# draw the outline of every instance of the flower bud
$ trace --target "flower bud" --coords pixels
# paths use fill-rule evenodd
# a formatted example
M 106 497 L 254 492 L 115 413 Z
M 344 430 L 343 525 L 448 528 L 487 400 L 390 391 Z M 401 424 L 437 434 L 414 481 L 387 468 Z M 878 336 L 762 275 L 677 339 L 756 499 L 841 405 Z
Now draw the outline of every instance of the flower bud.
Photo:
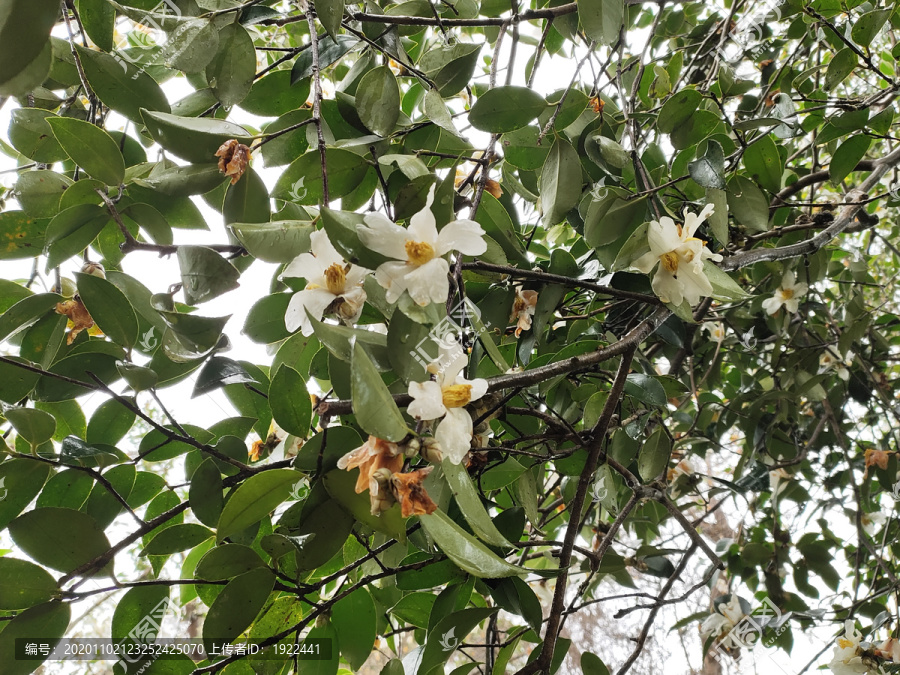
M 105 269 L 101 263 L 85 261 L 81 269 L 82 273 L 98 277 L 104 279 L 106 279 Z
M 428 462 L 440 464 L 443 458 L 442 450 L 439 442 L 434 437 L 428 437 L 423 440 L 423 444 L 420 450 L 420 455 Z

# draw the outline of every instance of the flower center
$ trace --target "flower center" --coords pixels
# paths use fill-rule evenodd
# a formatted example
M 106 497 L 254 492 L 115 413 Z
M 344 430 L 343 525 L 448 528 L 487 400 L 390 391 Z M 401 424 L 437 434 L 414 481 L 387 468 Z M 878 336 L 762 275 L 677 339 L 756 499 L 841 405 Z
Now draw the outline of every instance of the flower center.
M 346 280 L 346 274 L 344 268 L 336 262 L 326 269 L 324 273 L 327 290 L 334 295 L 339 295 L 343 293 Z
M 794 290 L 790 288 L 782 288 L 781 291 L 782 297 L 785 299 L 791 299 L 794 295 Z
M 423 265 L 431 260 L 435 257 L 435 250 L 429 243 L 425 242 L 406 241 L 405 248 L 409 262 L 419 266 Z
M 674 274 L 678 271 L 679 256 L 673 250 L 660 256 L 662 266 L 670 273 Z
M 472 385 L 466 384 L 456 384 L 442 388 L 442 401 L 445 407 L 450 408 L 456 408 L 461 407 L 467 404 L 471 401 L 471 395 Z
M 838 644 L 840 648 L 844 649 L 852 646 L 853 642 L 849 640 L 843 638 L 839 638 L 838 640 Z

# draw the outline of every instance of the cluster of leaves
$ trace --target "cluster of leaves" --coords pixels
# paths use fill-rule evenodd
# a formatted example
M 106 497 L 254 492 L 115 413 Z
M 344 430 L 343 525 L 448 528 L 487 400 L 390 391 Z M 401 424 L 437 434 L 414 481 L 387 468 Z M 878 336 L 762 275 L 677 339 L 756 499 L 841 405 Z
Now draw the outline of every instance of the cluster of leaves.
M 16 548 L 0 560 L 0 660 L 9 673 L 31 673 L 40 662 L 13 660 L 16 638 L 66 636 L 73 604 L 106 592 L 117 599 L 110 636 L 122 641 L 162 599 L 205 606 L 206 647 L 247 638 L 269 649 L 269 657 L 157 660 L 145 672 L 252 675 L 361 669 L 383 636 L 390 653 L 384 673 L 439 673 L 452 658 L 458 672 L 555 672 L 572 644 L 562 631 L 585 608 L 627 586 L 656 597 L 620 674 L 637 662 L 662 603 L 694 600 L 704 580 L 769 598 L 795 628 L 861 616 L 875 632 L 896 617 L 895 523 L 871 516 L 897 492 L 897 248 L 891 177 L 900 158 L 893 145 L 897 13 L 876 3 L 789 0 L 775 9 L 736 0 L 724 13 L 705 3 L 645 6 L 616 0 L 571 2 L 310 0 L 294 6 L 267 0 L 77 0 L 0 0 L 0 97 L 14 97 L 1 150 L 16 166 L 7 209 L 0 212 L 0 260 L 34 260 L 29 279 L 0 279 L 0 390 L 3 424 L 0 521 Z M 389 302 L 374 276 L 364 281 L 367 301 L 354 327 L 312 317 L 313 334 L 289 333 L 283 316 L 305 281 L 280 276 L 320 229 L 347 261 L 374 270 L 387 259 L 362 244 L 357 230 L 369 210 L 403 223 L 425 208 L 440 227 L 467 213 L 485 232 L 485 255 L 453 257 L 448 303 Z M 370 435 L 396 442 L 429 435 L 405 410 L 408 384 L 429 379 L 425 366 L 449 314 L 461 325 L 471 376 L 488 379 L 489 395 L 467 407 L 478 441 L 466 466 L 440 461 L 423 484 L 438 510 L 404 519 L 398 504 L 376 516 L 338 460 Z M 631 264 L 647 252 L 649 222 L 714 206 L 699 234 L 723 260 L 703 267 L 714 293 L 697 305 L 666 306 Z M 264 364 L 230 353 L 230 316 L 205 316 L 201 305 L 261 276 L 272 281 L 245 317 L 243 336 L 270 349 Z M 190 379 L 195 397 L 222 390 L 236 413 L 205 428 L 189 424 L 163 405 L 166 389 Z M 313 638 L 332 640 L 329 660 L 272 659 L 275 647 Z M 181 278 L 146 280 L 135 252 L 177 257 Z M 227 143 L 251 147 L 252 163 L 224 176 L 217 152 Z M 721 508 L 735 523 L 711 545 L 696 529 Z M 538 293 L 529 331 L 512 328 L 521 289 Z M 582 648 L 583 672 L 608 673 L 599 657 Z M 786 271 L 808 287 L 792 304 Z M 115 579 L 113 586 L 79 590 L 86 577 Z M 794 630 L 779 631 L 778 646 L 790 651 Z M 183 473 L 174 480 L 161 469 L 174 461 Z M 706 616 L 682 611 L 679 626 Z M 212 229 L 199 204 L 219 215 Z M 566 82 L 553 73 L 566 60 Z

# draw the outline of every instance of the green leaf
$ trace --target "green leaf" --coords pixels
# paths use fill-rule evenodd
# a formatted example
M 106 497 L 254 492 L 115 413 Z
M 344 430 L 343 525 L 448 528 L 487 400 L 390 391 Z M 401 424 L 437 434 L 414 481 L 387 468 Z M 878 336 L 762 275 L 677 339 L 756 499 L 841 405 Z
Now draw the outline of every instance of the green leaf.
M 765 136 L 747 148 L 743 158 L 744 164 L 751 176 L 764 187 L 774 193 L 778 192 L 781 188 L 784 169 L 784 163 L 773 139 L 769 136 Z
M 56 430 L 56 419 L 48 413 L 34 408 L 11 408 L 2 413 L 21 437 L 34 447 L 41 445 L 52 438 Z
M 852 40 L 861 46 L 868 48 L 875 37 L 881 30 L 893 11 L 889 9 L 882 9 L 866 12 L 857 18 L 852 22 L 851 35 Z
M 700 92 L 694 89 L 685 89 L 670 97 L 660 110 L 657 123 L 659 130 L 663 133 L 670 134 L 686 122 L 698 108 L 703 98 Z
M 5 529 L 8 524 L 25 509 L 42 489 L 50 472 L 50 465 L 27 459 L 10 459 L 0 464 L 0 494 L 4 495 L 4 499 L 0 501 L 0 530 Z
M 219 356 L 213 356 L 206 363 L 198 375 L 191 398 L 210 393 L 219 388 L 233 384 L 253 384 L 257 382 L 240 363 L 231 359 Z
M 730 300 L 734 301 L 747 299 L 751 295 L 745 291 L 733 280 L 729 274 L 719 268 L 709 260 L 704 260 L 704 272 L 712 285 L 714 293 L 713 297 L 720 300 Z
M 444 512 L 439 509 L 432 514 L 419 516 L 422 526 L 437 545 L 459 568 L 479 578 L 497 578 L 522 575 L 527 571 L 522 568 L 511 564 L 499 557 L 448 517 Z
M 53 50 L 50 42 L 45 42 L 39 54 L 22 70 L 16 75 L 0 84 L 0 96 L 25 96 L 36 91 L 47 92 L 46 88 L 41 90 L 40 86 L 47 78 L 53 62 Z M 36 105 L 48 105 L 40 100 L 40 94 L 35 97 Z M 50 91 L 51 97 L 56 97 Z
M 204 623 L 203 632 L 204 643 L 207 653 L 211 653 L 215 647 L 221 654 L 223 645 L 231 642 L 249 627 L 265 604 L 274 587 L 275 575 L 267 568 L 259 568 L 244 573 L 236 577 L 226 585 L 210 608 Z
M 151 110 L 141 110 L 142 122 L 146 127 L 152 138 L 166 150 L 187 161 L 198 163 L 211 163 L 216 161 L 215 153 L 222 144 L 231 139 L 237 140 L 241 143 L 249 145 L 251 140 L 246 129 L 234 123 L 219 119 L 209 118 L 182 117 L 164 112 L 155 112 Z
M 125 168 L 124 159 L 117 144 L 108 133 L 99 127 L 73 118 L 49 118 L 48 122 L 59 143 L 73 161 L 88 174 L 108 185 L 118 186 L 124 180 Z
M 46 233 L 46 243 L 48 248 L 47 265 L 48 270 L 67 260 L 74 255 L 81 252 L 93 241 L 109 220 L 109 216 L 105 208 L 92 204 L 79 204 L 63 210 L 49 222 Z
M 212 458 L 207 458 L 198 467 L 191 478 L 189 497 L 191 509 L 199 521 L 211 527 L 216 527 L 224 505 L 222 477 L 220 472 Z
M 158 172 L 154 172 L 151 177 L 135 179 L 134 183 L 139 186 L 150 189 L 159 194 L 169 197 L 186 197 L 207 193 L 220 186 L 225 182 L 226 178 L 215 163 L 206 163 L 181 166 L 173 166 Z
M 457 42 L 438 48 L 433 48 L 425 53 L 419 61 L 419 66 L 431 79 L 437 88 L 440 95 L 445 98 L 453 96 L 469 85 L 478 63 L 478 59 L 482 45 L 471 43 Z M 394 6 L 402 8 L 401 5 Z
M 238 279 L 240 274 L 236 268 L 219 254 L 211 249 L 200 246 L 180 246 L 177 253 L 185 296 L 187 303 L 193 305 L 208 301 L 238 287 Z
M 106 279 L 88 274 L 76 273 L 78 293 L 98 327 L 114 342 L 129 350 L 138 340 L 139 326 L 136 314 L 124 293 Z
M 343 361 L 350 362 L 352 355 L 352 349 L 355 344 L 361 345 L 371 359 L 378 370 L 385 372 L 392 370 L 387 348 L 387 337 L 383 334 L 361 329 L 357 329 L 320 322 L 308 314 L 316 336 L 319 340 L 330 352 Z
M 111 622 L 110 634 L 112 639 L 117 641 L 129 638 L 129 633 L 150 615 L 164 608 L 168 609 L 169 587 L 162 585 L 147 585 L 129 588 L 120 598 L 115 606 Z
M 45 507 L 34 509 L 17 518 L 9 524 L 10 535 L 17 546 L 36 562 L 65 573 L 71 572 L 108 551 L 110 547 L 109 541 L 94 519 L 88 514 L 66 508 Z M 111 574 L 113 564 L 111 560 L 101 571 L 92 570 L 89 574 Z
M 583 675 L 610 675 L 609 670 L 600 658 L 590 652 L 584 652 L 582 654 L 580 663 Z
M 156 555 L 166 555 L 191 549 L 206 540 L 214 536 L 214 532 L 198 524 L 191 523 L 187 524 L 176 524 L 161 531 L 157 534 L 145 545 L 140 554 L 141 556 Z
M 723 244 L 728 244 L 728 211 L 727 194 L 723 189 L 708 188 L 706 191 L 706 203 L 713 205 L 714 209 L 712 214 L 707 221 L 713 234 L 718 241 Z
M 55 474 L 47 481 L 40 493 L 36 502 L 36 507 L 61 507 L 79 510 L 85 502 L 91 491 L 94 482 L 90 475 L 76 469 L 69 469 Z
M 0 14 L 0 79 L 0 84 L 4 84 L 27 68 L 40 54 L 49 40 L 50 32 L 57 20 L 60 5 L 52 0 L 4 0 Z
M 47 313 L 59 302 L 64 298 L 54 293 L 45 293 L 25 297 L 14 304 L 0 316 L 0 342 L 14 335 Z
M 638 456 L 638 471 L 643 480 L 648 482 L 657 478 L 667 466 L 672 448 L 671 441 L 663 426 L 659 425 L 647 439 L 642 446 Z
M 239 241 L 254 258 L 273 263 L 285 263 L 290 262 L 299 255 L 310 250 L 310 235 L 315 229 L 311 221 L 293 220 L 279 220 L 270 222 L 254 223 L 233 223 L 228 225 Z
M 616 42 L 625 18 L 625 4 L 623 0 L 597 0 L 593 2 L 582 2 L 578 4 L 578 17 L 588 37 L 600 44 L 610 46 Z
M 3 216 L 10 219 L 10 214 L 16 214 L 23 220 L 30 220 L 24 214 L 37 218 L 51 218 L 58 213 L 61 195 L 73 182 L 67 177 L 49 170 L 35 170 L 21 173 L 14 187 L 19 202 L 25 213 L 17 212 L 5 212 Z
M 322 170 L 320 152 L 316 149 L 306 153 L 291 163 L 278 180 L 272 192 L 272 197 L 304 205 L 318 205 L 323 199 Z M 327 148 L 326 153 L 326 167 L 328 178 L 329 198 L 335 199 L 350 193 L 362 182 L 366 174 L 371 168 L 364 158 L 353 152 L 339 148 Z
M 88 82 L 100 100 L 109 107 L 137 124 L 142 124 L 140 108 L 168 112 L 170 108 L 166 97 L 159 85 L 145 72 L 126 60 L 75 44 L 74 46 L 82 63 Z
M 427 628 L 429 624 L 429 618 L 437 596 L 430 592 L 415 592 L 404 596 L 389 610 L 390 614 L 411 625 L 421 628 Z
M 269 221 L 271 216 L 270 202 L 267 188 L 257 172 L 250 167 L 236 184 L 228 185 L 222 211 L 226 226 L 235 222 L 254 223 L 265 223 Z
M 632 396 L 641 401 L 654 406 L 665 406 L 667 401 L 665 390 L 656 378 L 638 373 L 630 373 L 627 378 L 624 390 L 626 395 Z
M 330 36 L 325 36 L 318 39 L 319 63 L 320 71 L 335 63 L 360 41 L 357 37 L 345 35 L 339 35 L 335 40 Z M 307 49 L 300 53 L 292 67 L 291 74 L 291 84 L 295 85 L 299 81 L 311 76 L 313 71 L 313 61 L 311 49 Z
M 49 163 L 64 160 L 67 156 L 53 135 L 47 120 L 56 116 L 50 111 L 36 108 L 16 108 L 10 113 L 9 140 L 13 147 L 24 155 L 38 162 Z
M 458 645 L 464 642 L 467 635 L 482 621 L 497 612 L 498 608 L 486 607 L 476 607 L 454 612 L 441 619 L 428 634 L 418 672 L 423 673 L 429 673 L 436 668 L 440 669 L 453 653 Z
M 252 38 L 240 23 L 228 23 L 219 30 L 218 50 L 205 70 L 206 79 L 221 104 L 228 108 L 241 102 L 250 91 L 256 71 L 256 53 Z
M 354 343 L 352 349 L 351 372 L 351 395 L 353 411 L 361 428 L 369 434 L 388 441 L 398 442 L 410 433 L 404 419 L 371 359 L 360 344 Z
M 40 254 L 43 247 L 47 222 L 43 220 L 38 220 L 21 211 L 7 211 L 0 214 L 0 256 L 0 260 L 7 260 L 25 258 L 33 258 Z
M 728 210 L 734 217 L 737 222 L 754 231 L 764 231 L 768 229 L 769 215 L 769 203 L 764 194 L 754 182 L 745 176 L 735 175 L 730 180 L 728 184 L 727 195 Z
M 116 366 L 119 373 L 132 389 L 136 393 L 155 388 L 158 382 L 158 376 L 156 372 L 149 368 L 140 366 L 125 362 L 117 362 Z
M 841 183 L 850 173 L 854 171 L 857 165 L 865 156 L 873 140 L 869 135 L 858 134 L 843 141 L 834 153 L 829 168 L 829 174 L 831 181 L 837 184 Z
M 509 213 L 501 202 L 485 191 L 474 219 L 484 228 L 486 234 L 496 241 L 502 248 L 508 259 L 523 266 L 528 266 L 529 263 L 524 245 L 516 231 Z
M 323 656 L 315 660 L 305 661 L 303 668 L 304 675 L 337 675 L 340 666 L 339 637 L 332 622 L 328 622 L 321 625 L 317 622 L 310 630 L 306 637 L 311 640 L 320 640 L 324 651 Z
M 217 538 L 219 542 L 258 522 L 289 497 L 296 483 L 303 478 L 301 474 L 290 469 L 271 469 L 254 475 L 245 480 L 234 492 L 224 507 L 217 526 Z
M 577 205 L 581 196 L 582 180 L 582 168 L 580 158 L 572 145 L 559 137 L 554 143 L 542 169 L 540 183 L 543 213 L 543 223 L 546 228 L 561 222 L 569 211 Z
M 199 73 L 203 71 L 218 52 L 219 44 L 219 31 L 213 21 L 198 20 L 186 20 L 168 34 L 162 54 L 166 66 L 188 73 Z
M 824 84 L 825 89 L 830 91 L 834 89 L 846 79 L 858 65 L 858 56 L 851 48 L 845 47 L 836 53 L 828 65 L 826 72 Z
M 240 107 L 252 114 L 265 117 L 283 116 L 302 107 L 307 100 L 310 92 L 310 81 L 306 80 L 294 86 L 290 85 L 290 70 L 276 70 L 269 73 L 255 82 L 246 98 L 241 102 Z M 267 132 L 280 130 L 275 127 L 266 127 Z
M 518 86 L 501 86 L 489 90 L 479 97 L 469 112 L 469 122 L 477 129 L 492 133 L 502 133 L 517 130 L 527 125 L 541 114 L 547 106 L 546 100 L 532 89 Z
M 376 640 L 376 609 L 371 596 L 365 588 L 360 588 L 337 602 L 331 609 L 331 620 L 337 635 L 341 654 L 347 661 L 354 672 L 358 672 L 371 653 Z
M 356 94 L 356 105 L 360 120 L 372 132 L 381 136 L 388 136 L 395 128 L 400 112 L 400 90 L 395 76 L 387 66 L 381 66 L 371 70 L 361 78 Z M 342 4 L 344 0 L 335 0 Z
M 510 543 L 497 529 L 486 510 L 468 472 L 462 465 L 452 463 L 448 459 L 444 459 L 441 464 L 444 476 L 449 484 L 460 510 L 475 534 L 489 545 L 503 547 L 511 547 Z
M 274 420 L 286 431 L 304 440 L 309 434 L 309 430 L 312 417 L 312 405 L 303 379 L 298 372 L 286 365 L 282 365 L 276 372 L 271 381 L 268 393 L 268 398 Z
M 717 141 L 708 140 L 706 154 L 702 157 L 689 163 L 688 169 L 692 179 L 702 187 L 721 190 L 725 188 L 724 169 L 724 154 L 721 146 Z
M 0 660 L 4 665 L 4 675 L 29 675 L 41 665 L 43 659 L 28 660 L 16 659 L 16 640 L 33 640 L 39 636 L 42 643 L 49 644 L 53 648 L 65 634 L 71 617 L 70 604 L 57 601 L 51 601 L 32 607 L 17 615 L 7 623 L 0 635 Z
M 43 568 L 26 561 L 5 556 L 0 558 L 0 610 L 23 610 L 48 601 L 60 595 L 60 589 L 54 578 Z

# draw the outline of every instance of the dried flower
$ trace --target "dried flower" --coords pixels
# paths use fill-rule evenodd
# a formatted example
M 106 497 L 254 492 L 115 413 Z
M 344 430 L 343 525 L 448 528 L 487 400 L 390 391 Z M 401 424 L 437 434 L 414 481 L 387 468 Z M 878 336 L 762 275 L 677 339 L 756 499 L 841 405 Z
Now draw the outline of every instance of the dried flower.
M 517 321 L 517 326 L 514 335 L 518 338 L 524 330 L 530 329 L 532 324 L 532 316 L 535 314 L 536 304 L 538 296 L 537 292 L 533 290 L 522 290 L 520 287 L 516 287 L 516 295 L 511 314 L 510 321 Z
M 69 331 L 66 344 L 70 345 L 83 330 L 91 328 L 94 324 L 93 319 L 80 298 L 76 295 L 73 299 L 56 304 L 55 309 L 56 313 L 67 316 L 69 320 Z
M 868 474 L 869 467 L 877 466 L 885 470 L 887 469 L 890 456 L 893 452 L 870 448 L 866 449 L 864 454 L 865 464 L 865 478 Z
M 404 518 L 414 515 L 427 515 L 433 513 L 438 507 L 429 496 L 422 485 L 425 478 L 432 471 L 433 466 L 428 467 L 407 473 L 393 473 L 392 482 L 395 495 L 401 506 L 401 514 Z
M 370 482 L 375 472 L 382 468 L 387 468 L 393 473 L 402 468 L 404 458 L 397 444 L 380 439 L 370 435 L 368 439 L 362 446 L 351 451 L 340 458 L 337 465 L 339 469 L 348 470 L 359 468 L 360 472 L 355 489 L 355 493 L 361 493 L 370 487 Z
M 240 143 L 234 139 L 230 139 L 221 145 L 214 155 L 219 158 L 218 165 L 219 170 L 226 176 L 230 176 L 232 185 L 236 183 L 244 173 L 249 163 L 251 156 L 251 151 L 249 147 Z

